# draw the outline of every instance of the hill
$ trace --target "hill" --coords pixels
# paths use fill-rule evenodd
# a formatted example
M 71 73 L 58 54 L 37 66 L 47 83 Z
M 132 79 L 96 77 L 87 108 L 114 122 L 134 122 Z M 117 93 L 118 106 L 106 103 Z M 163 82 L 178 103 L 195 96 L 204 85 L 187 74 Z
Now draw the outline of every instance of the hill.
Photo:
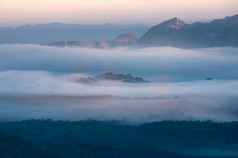
M 110 41 L 96 40 L 91 40 L 73 41 L 63 41 L 51 42 L 43 45 L 61 47 L 66 47 L 64 46 L 71 47 L 77 47 L 94 48 L 107 49 L 111 48 L 120 47 L 126 47 L 124 46 L 132 47 L 130 46 L 134 47 L 137 46 L 137 41 L 138 41 L 134 33 L 130 32 L 129 33 L 125 33 L 120 35 L 114 39 Z
M 133 32 L 139 37 L 143 35 L 149 27 L 144 25 L 137 24 L 125 25 L 108 24 L 96 25 L 89 25 L 73 24 L 53 23 L 48 24 L 28 25 L 21 26 L 14 28 L 0 27 L 0 43 L 10 43 L 17 44 L 15 43 L 26 44 L 40 44 L 52 42 L 57 41 L 75 41 L 88 40 L 86 41 L 110 40 L 123 33 L 128 32 Z
M 238 122 L 225 123 L 186 121 L 166 121 L 142 124 L 140 125 L 128 125 L 122 122 L 116 121 L 95 121 L 91 120 L 74 122 L 64 121 L 38 120 L 27 120 L 29 121 L 7 122 L 0 122 L 0 157 L 4 158 L 13 157 L 35 158 L 50 157 L 64 158 L 68 157 L 73 158 L 88 158 L 92 157 L 117 158 L 176 158 L 237 158 L 238 154 L 237 149 L 238 145 Z
M 167 46 L 187 48 L 202 47 L 223 47 L 227 46 L 238 47 L 238 15 L 235 15 L 227 18 L 214 20 L 208 23 L 197 22 L 191 24 L 187 24 L 177 18 L 173 18 L 155 26 L 150 29 L 139 39 L 139 43 L 141 47 L 156 46 Z

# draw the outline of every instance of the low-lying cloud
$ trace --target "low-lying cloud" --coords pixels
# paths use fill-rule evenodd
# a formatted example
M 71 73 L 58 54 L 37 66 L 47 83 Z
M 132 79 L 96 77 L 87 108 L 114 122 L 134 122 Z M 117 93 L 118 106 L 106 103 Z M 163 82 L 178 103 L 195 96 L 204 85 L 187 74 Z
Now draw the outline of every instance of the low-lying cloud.
M 232 121 L 238 121 L 238 107 L 237 103 L 238 93 L 238 59 L 237 48 L 218 48 L 187 50 L 165 47 L 167 48 L 129 49 L 102 50 L 75 48 L 55 48 L 30 45 L 0 45 L 0 120 L 43 119 L 77 120 L 92 119 L 106 120 L 111 119 L 124 120 L 132 122 L 147 122 L 165 120 L 199 120 Z M 131 73 L 132 75 L 141 77 L 151 82 L 139 83 L 125 83 L 121 82 L 100 80 L 92 83 L 81 83 L 76 81 L 83 77 L 93 77 L 96 75 L 105 73 L 110 69 L 115 73 Z M 161 77 L 165 78 L 163 84 L 159 81 Z M 206 80 L 206 78 L 212 78 L 212 80 Z
M 0 94 L 9 94 L 18 95 L 23 94 L 46 95 L 78 95 L 82 96 L 89 95 L 109 95 L 126 97 L 139 98 L 148 97 L 150 98 L 155 97 L 192 96 L 225 97 L 223 96 L 232 97 L 237 96 L 238 92 L 238 80 L 204 80 L 177 82 L 166 82 L 161 85 L 161 82 L 130 83 L 114 81 L 109 81 L 99 80 L 96 82 L 88 84 L 77 82 L 78 78 L 88 77 L 88 75 L 82 74 L 61 74 L 43 71 L 22 71 L 10 70 L 0 72 Z
M 84 120 L 88 119 L 107 120 L 117 120 L 135 123 L 149 122 L 167 120 L 198 120 L 205 121 L 203 120 L 222 121 L 238 121 L 238 116 L 237 99 L 224 100 L 219 98 L 182 98 L 178 97 L 168 98 L 127 98 L 123 97 L 101 96 L 32 96 L 26 95 L 28 96 L 1 96 L 0 99 L 1 106 L 0 115 L 0 120 L 3 121 L 24 120 L 29 119 L 48 119 L 48 118 L 56 120 Z
M 207 49 L 187 50 L 168 47 L 160 48 L 136 49 L 126 49 L 104 50 L 77 48 L 56 48 L 31 45 L 0 45 L 0 71 L 9 70 L 39 70 L 63 73 L 76 73 L 80 70 L 82 73 L 94 75 L 105 73 L 110 69 L 116 73 L 131 73 L 134 75 L 155 80 L 159 80 L 160 76 L 164 76 L 167 81 L 196 80 L 202 80 L 206 78 L 223 79 L 238 79 L 238 73 L 236 69 L 238 66 L 238 56 L 237 52 L 238 48 L 215 48 Z

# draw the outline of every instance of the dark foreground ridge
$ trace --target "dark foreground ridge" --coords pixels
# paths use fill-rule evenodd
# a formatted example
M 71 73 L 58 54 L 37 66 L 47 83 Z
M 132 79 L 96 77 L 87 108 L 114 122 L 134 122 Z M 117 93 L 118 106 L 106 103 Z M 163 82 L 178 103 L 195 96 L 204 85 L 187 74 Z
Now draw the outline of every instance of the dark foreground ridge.
M 95 121 L 91 120 L 71 122 L 67 121 L 35 120 L 12 122 L 0 122 L 0 158 L 7 158 L 16 157 L 33 158 L 53 157 L 62 158 L 89 158 L 91 157 L 118 158 L 166 158 L 233 158 L 238 157 L 238 122 L 222 123 L 207 122 L 173 121 L 166 121 L 150 123 L 138 125 L 129 125 L 122 122 L 114 121 Z

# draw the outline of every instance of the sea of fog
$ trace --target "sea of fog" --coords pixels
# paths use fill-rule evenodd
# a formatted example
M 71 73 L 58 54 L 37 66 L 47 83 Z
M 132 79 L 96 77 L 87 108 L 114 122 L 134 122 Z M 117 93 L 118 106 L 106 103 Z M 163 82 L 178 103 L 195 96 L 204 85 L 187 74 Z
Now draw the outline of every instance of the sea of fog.
M 2 44 L 0 47 L 0 120 L 48 119 L 61 120 L 83 120 L 87 119 L 110 120 L 123 120 L 133 122 L 148 122 L 166 120 L 202 120 L 225 121 L 238 121 L 238 48 L 226 48 L 182 49 L 167 47 L 150 48 L 140 49 L 121 48 L 109 50 L 78 48 L 58 48 L 35 45 L 8 45 Z M 139 83 L 127 83 L 115 81 L 102 80 L 90 83 L 80 83 L 76 81 L 80 78 L 92 77 L 108 72 L 129 74 L 140 77 L 149 82 Z

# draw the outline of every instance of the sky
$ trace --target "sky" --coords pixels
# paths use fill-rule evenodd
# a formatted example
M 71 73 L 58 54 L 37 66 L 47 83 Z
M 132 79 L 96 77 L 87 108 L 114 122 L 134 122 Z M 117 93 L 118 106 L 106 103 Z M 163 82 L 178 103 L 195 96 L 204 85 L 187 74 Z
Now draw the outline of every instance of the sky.
M 197 1 L 185 0 L 0 0 L 0 26 L 15 26 L 27 24 L 42 24 L 56 22 L 69 23 L 92 24 L 114 23 L 115 24 L 131 24 L 138 23 L 152 26 L 170 18 L 177 17 L 184 21 L 189 23 L 200 20 L 204 21 L 219 18 L 223 18 L 226 16 L 231 16 L 238 13 L 238 0 L 201 0 Z

